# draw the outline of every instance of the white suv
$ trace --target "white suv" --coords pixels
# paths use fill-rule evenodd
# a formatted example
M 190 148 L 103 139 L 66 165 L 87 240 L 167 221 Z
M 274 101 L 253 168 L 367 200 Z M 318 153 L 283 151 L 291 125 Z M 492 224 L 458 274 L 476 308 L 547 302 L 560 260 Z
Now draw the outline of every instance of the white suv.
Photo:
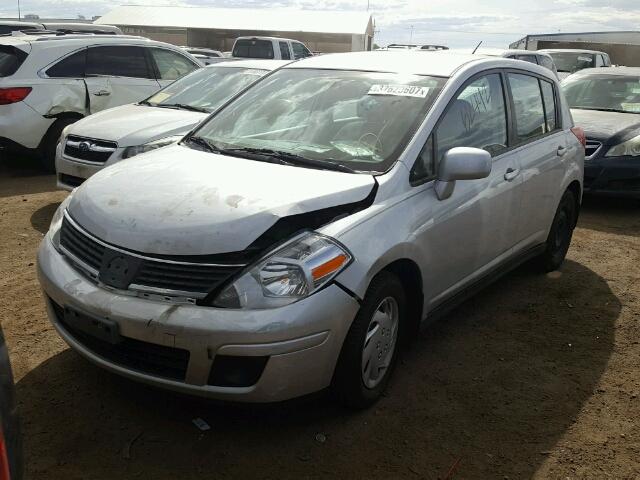
M 201 66 L 200 62 L 179 47 L 138 37 L 106 35 L 80 35 L 42 36 L 17 35 L 0 39 L 0 148 L 35 153 L 42 158 L 46 168 L 52 171 L 54 167 L 56 145 L 64 127 L 92 113 L 113 107 L 141 100 L 185 74 Z

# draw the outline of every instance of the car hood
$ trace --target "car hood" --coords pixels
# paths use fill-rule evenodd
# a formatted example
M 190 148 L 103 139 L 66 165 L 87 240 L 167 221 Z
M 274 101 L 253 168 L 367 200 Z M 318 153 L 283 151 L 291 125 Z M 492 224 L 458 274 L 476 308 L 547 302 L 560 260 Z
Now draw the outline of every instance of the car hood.
M 598 140 L 604 144 L 611 145 L 617 144 L 630 138 L 639 133 L 640 129 L 640 114 L 577 109 L 571 109 L 575 125 L 583 128 L 588 139 Z
M 206 255 L 243 251 L 279 220 L 285 217 L 308 218 L 299 214 L 311 212 L 324 213 L 328 208 L 365 201 L 377 185 L 373 176 L 273 164 L 198 151 L 176 144 L 116 164 L 95 174 L 76 190 L 68 207 L 69 214 L 83 228 L 105 242 L 138 252 L 165 255 Z
M 102 111 L 89 116 L 73 124 L 68 133 L 74 135 L 95 139 L 114 141 L 120 147 L 137 146 L 161 138 L 173 135 L 185 134 L 205 118 L 208 114 L 183 110 L 154 107 L 134 104 L 130 104 Z

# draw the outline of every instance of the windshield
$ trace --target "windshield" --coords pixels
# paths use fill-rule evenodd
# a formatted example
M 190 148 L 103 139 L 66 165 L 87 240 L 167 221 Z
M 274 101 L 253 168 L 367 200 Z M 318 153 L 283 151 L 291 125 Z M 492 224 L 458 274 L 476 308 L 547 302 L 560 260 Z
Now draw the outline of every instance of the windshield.
M 278 71 L 249 90 L 217 115 L 209 119 L 195 134 L 220 149 L 246 148 L 267 150 L 297 155 L 316 162 L 339 163 L 357 171 L 384 172 L 395 161 L 423 119 L 447 79 L 425 76 L 333 70 L 299 69 L 290 68 Z
M 595 110 L 605 110 L 635 113 L 640 113 L 640 77 L 635 76 L 595 75 L 570 77 L 561 85 L 571 108 Z
M 553 59 L 558 72 L 567 72 L 572 73 L 587 68 L 591 68 L 595 66 L 595 55 L 587 53 L 563 52 L 547 52 Z
M 207 67 L 199 69 L 166 87 L 147 99 L 146 104 L 153 106 L 168 106 L 183 105 L 211 112 L 215 110 L 234 95 L 267 73 L 267 70 L 236 67 Z

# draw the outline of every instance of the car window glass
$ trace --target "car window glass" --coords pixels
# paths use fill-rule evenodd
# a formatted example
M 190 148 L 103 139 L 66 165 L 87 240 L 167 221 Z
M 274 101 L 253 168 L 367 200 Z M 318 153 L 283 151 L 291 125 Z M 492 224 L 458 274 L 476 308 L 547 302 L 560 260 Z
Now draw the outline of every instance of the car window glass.
M 640 77 L 632 75 L 615 75 L 594 73 L 587 75 L 576 75 L 567 79 L 562 86 L 563 91 L 571 108 L 591 110 L 605 110 L 636 113 L 640 113 Z
M 596 55 L 596 60 L 595 67 L 604 67 L 605 65 L 604 59 L 602 55 Z
M 430 136 L 420 153 L 410 173 L 410 179 L 413 183 L 420 180 L 424 180 L 435 177 L 435 165 L 433 152 L 434 148 L 433 141 L 433 136 Z
M 609 56 L 605 54 L 604 56 L 603 54 L 605 66 L 607 67 L 611 66 L 610 56 L 609 58 Z
M 294 54 L 294 59 L 298 59 L 310 56 L 310 53 L 308 49 L 301 44 L 297 42 L 292 42 L 292 46 Z
M 281 57 L 283 60 L 287 60 L 291 59 L 291 57 L 288 44 L 285 42 L 279 42 Z
M 532 63 L 537 64 L 536 56 L 534 55 L 518 55 L 517 54 L 516 59 L 529 62 Z
M 541 84 L 543 96 L 545 110 L 547 127 L 547 132 L 550 132 L 556 129 L 556 109 L 554 91 L 553 85 L 551 83 L 544 81 L 540 81 Z
M 7 77 L 14 74 L 18 69 L 27 57 L 27 53 L 22 50 L 9 46 L 0 45 L 0 77 Z
M 185 57 L 175 52 L 169 50 L 154 48 L 151 49 L 152 56 L 157 66 L 160 80 L 174 80 L 181 77 L 197 68 L 194 64 Z
M 237 40 L 234 45 L 232 55 L 233 57 L 253 58 L 274 59 L 273 43 L 269 40 L 247 39 Z
M 437 152 L 437 158 L 439 162 L 448 150 L 455 147 L 472 147 L 484 149 L 494 156 L 507 149 L 507 128 L 505 102 L 500 74 L 491 74 L 482 77 L 467 85 L 464 89 L 448 107 L 437 128 L 436 138 Z
M 62 78 L 80 78 L 84 76 L 85 71 L 86 53 L 86 49 L 82 49 L 82 50 L 66 57 L 48 69 L 46 73 L 49 77 Z
M 542 55 L 538 57 L 539 63 L 540 65 L 553 71 L 554 67 L 554 64 L 552 59 L 548 57 Z
M 546 126 L 539 82 L 537 78 L 529 75 L 508 73 L 508 78 L 512 93 L 515 108 L 516 130 L 516 136 L 519 144 L 525 142 L 530 139 L 546 133 Z
M 93 75 L 123 77 L 140 78 L 152 78 L 148 69 L 146 60 L 143 48 L 130 46 L 101 46 L 88 48 L 86 73 L 87 77 Z

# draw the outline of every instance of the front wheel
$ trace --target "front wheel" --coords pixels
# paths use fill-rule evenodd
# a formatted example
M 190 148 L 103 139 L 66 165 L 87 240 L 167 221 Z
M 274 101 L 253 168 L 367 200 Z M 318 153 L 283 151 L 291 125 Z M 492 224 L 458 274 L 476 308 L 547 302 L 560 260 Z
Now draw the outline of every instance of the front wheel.
M 577 216 L 575 195 L 572 191 L 567 190 L 562 197 L 554 218 L 551 229 L 546 242 L 546 249 L 537 259 L 537 264 L 542 271 L 549 272 L 558 269 L 563 263 L 569 248 L 576 223 Z
M 406 296 L 400 280 L 394 275 L 388 272 L 382 272 L 374 278 L 344 342 L 334 377 L 333 388 L 343 404 L 355 408 L 365 408 L 372 404 L 382 395 L 395 365 L 406 312 Z

